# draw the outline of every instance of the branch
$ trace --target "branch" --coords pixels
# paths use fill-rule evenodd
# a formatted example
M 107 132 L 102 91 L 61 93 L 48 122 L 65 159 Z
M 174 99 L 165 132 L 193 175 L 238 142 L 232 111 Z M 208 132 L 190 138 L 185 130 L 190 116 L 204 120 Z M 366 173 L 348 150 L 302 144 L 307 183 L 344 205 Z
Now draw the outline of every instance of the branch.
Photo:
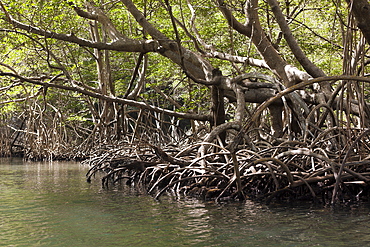
M 134 69 L 133 73 L 131 77 L 131 79 L 129 83 L 128 88 L 126 92 L 123 97 L 124 98 L 128 98 L 128 96 L 132 93 L 131 90 L 136 78 L 136 77 L 139 73 L 139 69 L 141 64 L 144 57 L 144 53 L 140 53 Z M 133 93 L 132 96 L 132 98 L 136 98 L 137 94 L 135 93 Z M 146 66 L 145 63 L 144 66 Z M 141 81 L 140 79 L 139 81 Z
M 195 25 L 195 20 L 196 16 L 195 11 L 190 1 L 191 0 L 187 0 L 187 4 L 189 8 L 192 15 L 190 19 L 190 24 L 191 28 L 195 35 L 196 39 L 198 42 L 194 42 L 194 43 L 198 43 L 199 42 L 203 47 L 208 50 L 214 51 L 214 49 L 213 45 L 208 45 L 200 36 L 198 30 Z
M 192 119 L 202 121 L 211 121 L 211 115 L 205 115 L 186 113 L 177 112 L 150 105 L 145 103 L 127 99 L 118 98 L 114 96 L 109 96 L 94 92 L 89 91 L 83 88 L 76 85 L 72 86 L 61 85 L 48 82 L 43 82 L 24 77 L 13 73 L 5 72 L 0 72 L 0 76 L 6 76 L 16 78 L 24 82 L 27 82 L 32 84 L 39 85 L 46 87 L 56 88 L 71 91 L 77 92 L 91 97 L 107 101 L 108 102 L 113 102 L 121 104 L 125 104 L 143 109 L 146 109 L 176 117 L 188 119 Z
M 74 5 L 73 2 L 67 2 L 67 4 L 71 6 L 77 14 L 81 17 L 92 20 L 98 20 L 98 16 L 95 12 L 94 14 L 89 12 L 87 12 L 81 9 L 81 8 Z
M 90 11 L 88 16 L 92 16 L 92 20 L 96 20 L 103 25 L 104 28 L 107 32 L 112 41 L 119 41 L 117 40 L 123 41 L 127 41 L 131 40 L 129 39 L 115 28 L 114 24 L 111 21 L 100 8 L 95 7 L 92 3 L 87 2 L 87 8 L 91 10 Z
M 29 100 L 39 96 L 41 93 L 42 91 L 43 93 L 43 88 L 41 87 L 35 94 L 22 98 L 12 99 L 5 101 L 1 101 L 0 104 L 1 105 L 12 103 L 21 102 Z M 9 95 L 8 97 L 10 98 Z
M 120 0 L 126 7 L 136 20 L 144 29 L 150 35 L 155 39 L 156 39 L 161 46 L 161 49 L 159 50 L 160 54 L 170 59 L 175 63 L 181 66 L 195 77 L 204 80 L 210 79 L 213 68 L 207 61 L 197 54 L 183 47 L 184 46 L 179 47 L 179 44 L 175 41 L 170 39 L 165 35 L 153 26 L 137 8 L 134 3 L 130 0 Z
M 237 21 L 225 4 L 223 0 L 218 0 L 220 10 L 228 22 L 230 26 L 240 33 L 245 35 L 250 38 L 270 69 L 279 76 L 282 81 L 289 86 L 295 83 L 296 78 L 289 75 L 285 69 L 285 67 L 287 64 L 278 53 L 270 41 L 267 37 L 261 25 L 259 20 L 259 16 L 257 11 L 258 7 L 258 0 L 250 0 L 246 1 L 245 8 L 247 22 L 246 26 Z
M 330 81 L 347 80 L 360 81 L 370 83 L 370 78 L 365 77 L 355 76 L 342 75 L 340 76 L 329 76 L 311 79 L 310 80 L 306 80 L 298 84 L 292 86 L 281 91 L 274 96 L 264 102 L 255 110 L 251 119 L 250 118 L 248 122 L 243 128 L 243 130 L 248 129 L 250 124 L 256 121 L 257 119 L 263 111 L 265 109 L 270 105 L 276 101 L 281 99 L 282 97 L 295 91 L 299 90 L 316 83 L 326 83 Z
M 268 69 L 270 70 L 270 68 L 264 60 L 251 58 L 250 57 L 246 57 L 228 54 L 223 52 L 214 51 L 210 51 L 212 52 L 207 52 L 203 55 L 206 57 L 212 58 L 216 58 L 236 63 L 242 63 L 244 64 L 258 67 Z
M 304 23 L 300 21 L 299 21 L 296 19 L 291 20 L 293 21 L 299 24 L 299 25 L 304 27 L 314 35 L 320 39 L 321 39 L 327 42 L 334 47 L 338 48 L 338 49 L 342 50 L 344 49 L 343 46 L 340 45 L 335 43 L 327 38 L 321 35 L 315 31 L 315 30 Z
M 9 21 L 15 28 L 19 28 L 28 32 L 42 36 L 46 38 L 50 38 L 77 44 L 81 46 L 93 48 L 103 50 L 111 50 L 129 52 L 157 52 L 160 48 L 158 42 L 151 40 L 135 40 L 131 39 L 127 40 L 120 39 L 110 43 L 95 42 L 75 36 L 73 33 L 69 34 L 62 34 L 45 30 L 29 25 L 23 23 L 18 21 L 11 17 L 9 17 Z
M 276 18 L 276 20 L 279 25 L 281 30 L 282 30 L 284 37 L 288 44 L 295 57 L 307 72 L 313 77 L 321 77 L 325 76 L 325 73 L 309 60 L 302 50 L 298 44 L 291 31 L 282 12 L 278 2 L 276 1 L 278 0 L 267 0 L 267 1 L 271 8 Z
M 220 10 L 228 22 L 229 26 L 233 28 L 240 33 L 245 35 L 249 37 L 251 37 L 252 33 L 252 26 L 250 21 L 245 25 L 241 24 L 238 20 L 236 20 L 232 13 L 227 7 L 224 1 L 225 0 L 217 0 L 219 6 L 218 6 Z

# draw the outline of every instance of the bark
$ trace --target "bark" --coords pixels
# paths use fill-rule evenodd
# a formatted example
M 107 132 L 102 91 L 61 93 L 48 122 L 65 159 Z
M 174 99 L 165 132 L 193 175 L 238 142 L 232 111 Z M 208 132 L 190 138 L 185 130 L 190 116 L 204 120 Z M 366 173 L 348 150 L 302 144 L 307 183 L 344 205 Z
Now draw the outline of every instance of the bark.
M 227 7 L 223 0 L 218 0 L 219 8 L 225 17 L 231 27 L 233 27 L 236 31 L 249 37 L 265 61 L 268 66 L 281 80 L 285 86 L 290 87 L 297 83 L 308 79 L 311 77 L 307 72 L 299 70 L 295 67 L 286 63 L 286 61 L 282 58 L 266 35 L 259 21 L 258 8 L 258 0 L 247 0 L 245 6 L 246 20 L 246 24 L 242 24 L 238 22 Z M 275 11 L 278 14 L 280 14 L 280 23 L 284 30 L 291 45 L 299 59 L 303 61 L 308 68 L 312 71 L 312 63 L 308 62 L 306 56 L 298 50 L 299 47 L 293 37 L 289 35 L 291 33 L 287 25 L 285 25 L 285 19 L 282 21 L 281 11 Z M 270 110 L 274 122 L 272 125 L 277 136 L 281 135 L 283 129 L 277 129 L 282 127 L 282 115 L 281 108 L 277 107 L 271 107 Z M 320 71 L 316 69 L 311 72 L 316 75 L 320 75 Z M 270 1 L 270 2 L 276 10 L 276 2 Z M 330 90 L 327 86 L 328 91 Z
M 154 40 L 136 40 L 132 39 L 124 40 L 119 40 L 112 42 L 108 43 L 100 42 L 93 42 L 93 41 L 78 37 L 74 33 L 68 34 L 62 34 L 45 30 L 29 25 L 22 23 L 12 18 L 8 20 L 15 27 L 26 31 L 35 34 L 42 36 L 46 38 L 51 38 L 76 44 L 81 46 L 95 48 L 101 50 L 109 50 L 129 52 L 156 52 L 161 48 L 158 42 Z
M 250 0 L 246 1 L 245 7 L 246 19 L 246 24 L 242 24 L 234 17 L 232 13 L 227 7 L 223 0 L 218 0 L 219 8 L 228 22 L 230 26 L 240 33 L 250 38 L 270 69 L 283 81 L 286 86 L 291 86 L 301 81 L 309 79 L 310 75 L 306 71 L 301 71 L 295 67 L 286 63 L 280 55 L 276 50 L 271 42 L 267 37 L 261 25 L 259 20 L 258 9 L 258 0 Z
M 325 73 L 308 59 L 298 44 L 291 31 L 286 21 L 286 19 L 281 10 L 279 4 L 277 0 L 267 0 L 267 1 L 270 6 L 278 24 L 283 34 L 286 41 L 292 52 L 297 60 L 309 74 L 313 77 L 321 77 L 325 76 Z
M 282 12 L 277 0 L 269 0 L 267 1 L 270 6 L 278 24 L 290 49 L 299 63 L 300 63 L 305 70 L 309 74 L 314 78 L 327 76 L 319 67 L 310 61 L 298 44 L 291 31 L 289 27 L 285 17 Z M 325 92 L 328 96 L 331 94 L 331 88 L 329 83 L 323 83 L 322 87 Z
M 271 121 L 272 135 L 275 137 L 282 137 L 283 133 L 283 122 L 281 117 L 281 113 L 283 110 L 283 106 L 281 103 L 280 105 L 276 104 L 273 104 L 268 107 L 271 117 Z
M 246 24 L 242 24 L 234 17 L 232 13 L 227 7 L 223 0 L 218 0 L 219 8 L 228 22 L 230 26 L 240 33 L 250 38 L 271 70 L 275 72 L 285 83 L 288 83 L 289 81 L 288 77 L 283 67 L 288 64 L 284 61 L 273 47 L 271 43 L 266 36 L 259 22 L 259 19 L 257 11 L 258 5 L 258 0 L 248 0 L 245 7 L 247 23 Z
M 140 53 L 137 63 L 134 70 L 127 90 L 123 98 L 131 99 L 136 100 L 144 86 L 145 82 L 145 78 L 146 70 L 148 66 L 148 57 L 144 53 Z M 131 91 L 132 88 L 137 76 L 139 76 L 137 83 L 133 90 Z M 141 72 L 138 70 L 142 62 L 142 67 Z
M 370 20 L 370 5 L 368 1 L 369 0 L 347 0 L 350 9 L 352 14 L 354 15 L 357 22 L 357 26 L 362 32 L 368 44 L 370 44 L 370 24 L 369 26 Z
M 256 47 L 270 68 L 277 73 L 277 74 L 284 83 L 285 85 L 289 86 L 293 83 L 291 77 L 290 79 L 288 71 L 286 71 L 285 68 L 287 64 L 278 53 L 269 40 L 266 35 L 261 25 L 259 20 L 259 16 L 257 11 L 258 7 L 258 0 L 248 0 L 245 8 L 248 25 L 252 26 L 252 33 L 248 36 Z
M 144 29 L 150 35 L 157 40 L 160 45 L 160 49 L 157 50 L 162 55 L 170 59 L 174 62 L 182 67 L 186 71 L 194 76 L 194 77 L 205 80 L 211 80 L 213 67 L 205 60 L 197 54 L 183 47 L 179 47 L 177 42 L 170 39 L 153 26 L 137 8 L 131 0 L 121 0 L 121 1 L 136 20 Z
M 206 43 L 201 37 L 195 25 L 195 20 L 196 16 L 195 11 L 189 0 L 187 0 L 188 6 L 191 12 L 192 16 L 189 23 L 194 34 L 194 36 L 187 32 L 187 34 L 194 42 L 196 48 L 203 56 L 211 58 L 217 58 L 222 60 L 226 60 L 235 63 L 241 63 L 267 69 L 270 69 L 264 60 L 251 58 L 249 57 L 244 57 L 236 55 L 232 55 L 224 52 L 218 52 L 214 46 Z M 202 50 L 199 46 L 198 43 L 203 46 L 206 51 Z M 228 23 L 232 26 L 234 24 L 239 25 L 232 21 Z M 243 26 L 240 25 L 239 31 L 243 32 Z M 230 18 L 234 18 L 231 15 Z M 250 31 L 245 32 L 249 33 Z

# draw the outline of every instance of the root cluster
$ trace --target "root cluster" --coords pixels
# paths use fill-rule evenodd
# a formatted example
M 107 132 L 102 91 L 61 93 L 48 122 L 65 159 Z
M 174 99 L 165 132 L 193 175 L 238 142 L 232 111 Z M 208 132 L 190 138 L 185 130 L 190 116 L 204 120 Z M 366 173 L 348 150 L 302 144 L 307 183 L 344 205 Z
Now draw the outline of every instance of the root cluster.
M 146 143 L 139 143 L 132 145 L 125 144 L 102 147 L 84 162 L 92 166 L 87 174 L 88 182 L 99 171 L 105 172 L 102 182 L 104 186 L 125 181 L 128 185 L 136 185 L 158 198 L 165 192 L 174 194 L 178 196 L 195 196 L 207 200 L 242 200 L 248 198 L 268 201 L 274 200 L 311 200 L 326 203 L 345 202 L 361 200 L 367 200 L 369 196 L 370 169 L 369 150 L 369 130 L 340 128 L 336 127 L 324 130 L 314 139 L 283 141 L 275 140 L 274 146 L 265 139 L 260 138 L 260 130 L 249 131 L 249 144 L 240 142 L 234 154 L 221 145 L 206 142 L 191 144 L 184 147 L 170 145 L 162 147 L 156 146 Z

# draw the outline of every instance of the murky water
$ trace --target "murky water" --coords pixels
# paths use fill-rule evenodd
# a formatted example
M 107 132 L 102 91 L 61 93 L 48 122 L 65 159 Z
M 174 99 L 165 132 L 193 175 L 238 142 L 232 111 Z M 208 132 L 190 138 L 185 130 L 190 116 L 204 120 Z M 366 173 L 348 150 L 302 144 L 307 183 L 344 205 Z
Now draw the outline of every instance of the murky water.
M 183 199 L 179 201 L 164 197 L 159 203 L 149 196 L 141 195 L 129 188 L 102 189 L 99 180 L 93 180 L 91 184 L 85 182 L 86 167 L 73 162 L 33 163 L 24 163 L 20 160 L 0 159 L 0 246 L 66 246 L 71 247 L 90 246 L 370 246 L 370 205 L 363 204 L 339 209 L 317 207 L 310 205 L 273 205 L 267 206 L 249 201 L 239 204 L 216 205 L 211 203 L 206 203 L 193 199 Z

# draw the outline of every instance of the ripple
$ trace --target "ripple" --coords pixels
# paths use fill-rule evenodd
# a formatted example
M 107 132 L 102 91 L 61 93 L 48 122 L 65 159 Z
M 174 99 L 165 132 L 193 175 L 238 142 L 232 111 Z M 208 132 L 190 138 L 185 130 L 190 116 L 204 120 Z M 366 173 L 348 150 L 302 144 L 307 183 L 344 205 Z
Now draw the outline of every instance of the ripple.
M 370 224 L 370 205 L 359 205 L 355 207 L 334 210 L 310 205 L 276 205 L 266 206 L 251 201 L 218 205 L 187 198 L 176 200 L 164 196 L 160 203 L 149 196 L 142 196 L 130 187 L 102 189 L 98 180 L 94 181 L 90 184 L 86 183 L 84 177 L 86 170 L 75 163 L 29 163 L 25 165 L 14 165 L 6 164 L 0 165 L 0 245 L 9 246 L 155 246 L 182 246 L 186 245 L 203 246 L 298 246 L 367 246 L 370 242 L 368 231 Z

